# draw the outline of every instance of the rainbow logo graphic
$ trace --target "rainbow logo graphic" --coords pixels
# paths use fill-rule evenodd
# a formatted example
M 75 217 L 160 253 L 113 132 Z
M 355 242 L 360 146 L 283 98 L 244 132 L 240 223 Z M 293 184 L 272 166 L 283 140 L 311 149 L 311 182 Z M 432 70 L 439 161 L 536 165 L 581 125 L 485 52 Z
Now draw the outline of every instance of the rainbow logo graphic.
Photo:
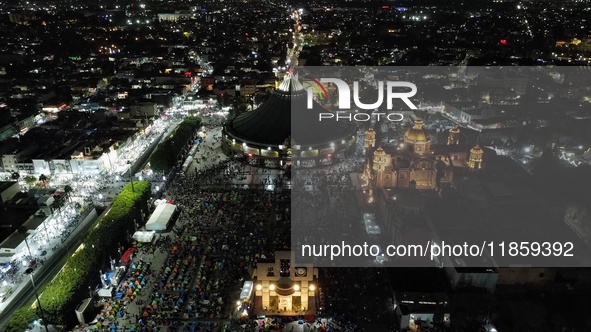
M 318 95 L 319 99 L 324 100 L 328 100 L 328 94 L 326 89 L 322 83 L 319 80 L 312 78 L 307 77 L 309 78 L 307 78 L 303 80 L 303 84 L 305 89 L 312 88 Z

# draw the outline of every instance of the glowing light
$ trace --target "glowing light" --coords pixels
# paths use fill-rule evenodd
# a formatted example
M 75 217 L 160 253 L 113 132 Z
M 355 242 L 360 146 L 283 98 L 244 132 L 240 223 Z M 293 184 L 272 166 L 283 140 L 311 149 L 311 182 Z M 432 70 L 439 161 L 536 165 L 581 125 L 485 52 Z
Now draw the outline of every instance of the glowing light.
M 257 284 L 256 286 L 256 290 L 259 291 L 263 290 L 262 289 L 262 285 L 261 284 Z
M 315 291 L 315 285 L 311 284 L 313 285 L 309 285 L 309 290 L 311 291 Z
M 293 287 L 295 291 L 299 291 L 300 288 L 299 285 L 295 284 L 297 285 L 293 285 L 295 286 Z
M 269 287 L 269 288 L 271 291 L 275 290 L 275 285 L 273 284 L 272 283 Z

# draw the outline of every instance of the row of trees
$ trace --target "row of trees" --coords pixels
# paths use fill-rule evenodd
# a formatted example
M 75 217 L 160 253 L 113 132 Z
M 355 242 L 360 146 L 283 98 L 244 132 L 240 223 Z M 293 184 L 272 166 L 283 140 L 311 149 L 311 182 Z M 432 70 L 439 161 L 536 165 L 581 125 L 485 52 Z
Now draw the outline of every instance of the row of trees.
M 98 270 L 103 266 L 107 265 L 110 256 L 117 257 L 119 245 L 127 241 L 126 235 L 134 230 L 134 218 L 139 219 L 139 209 L 147 208 L 147 201 L 151 192 L 150 183 L 146 181 L 135 181 L 133 190 L 131 184 L 127 185 L 119 195 L 115 197 L 109 210 L 103 213 L 82 241 L 84 246 L 69 257 L 61 273 L 49 283 L 41 295 L 40 300 L 47 320 L 52 324 L 58 324 L 69 325 L 73 323 L 74 311 L 78 303 L 88 296 L 87 287 L 99 282 Z M 27 305 L 17 310 L 8 323 L 6 331 L 10 332 L 26 330 L 29 325 L 38 315 Z
M 150 158 L 150 165 L 153 170 L 168 173 L 177 163 L 179 153 L 186 149 L 195 137 L 196 131 L 201 125 L 201 118 L 199 117 L 190 116 L 184 119 L 177 127 L 173 133 L 160 144 Z

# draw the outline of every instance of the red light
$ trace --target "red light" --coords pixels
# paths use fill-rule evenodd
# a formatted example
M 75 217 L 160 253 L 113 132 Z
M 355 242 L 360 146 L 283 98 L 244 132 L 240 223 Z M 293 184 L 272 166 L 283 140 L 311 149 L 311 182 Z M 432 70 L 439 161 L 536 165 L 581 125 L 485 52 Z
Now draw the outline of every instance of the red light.
M 500 39 L 500 43 L 503 45 L 506 45 L 507 44 L 507 40 L 505 39 Z
M 187 71 L 183 74 L 187 77 L 191 77 L 192 73 L 191 71 Z
M 134 7 L 134 3 L 131 3 L 131 7 Z
M 248 157 L 252 157 L 254 155 L 250 153 L 249 152 Z
M 389 7 L 390 6 L 384 5 L 380 8 L 384 9 L 388 9 Z
M 332 154 L 328 154 L 327 157 L 330 157 L 328 158 L 332 157 Z

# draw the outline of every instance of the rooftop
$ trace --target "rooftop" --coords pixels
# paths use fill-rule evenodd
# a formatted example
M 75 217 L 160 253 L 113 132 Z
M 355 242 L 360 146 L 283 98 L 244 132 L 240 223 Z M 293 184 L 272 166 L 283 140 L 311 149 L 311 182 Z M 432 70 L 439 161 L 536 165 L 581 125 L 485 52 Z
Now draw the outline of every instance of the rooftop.
M 17 183 L 16 181 L 0 181 L 0 192 L 2 192 L 9 188 L 13 185 Z

